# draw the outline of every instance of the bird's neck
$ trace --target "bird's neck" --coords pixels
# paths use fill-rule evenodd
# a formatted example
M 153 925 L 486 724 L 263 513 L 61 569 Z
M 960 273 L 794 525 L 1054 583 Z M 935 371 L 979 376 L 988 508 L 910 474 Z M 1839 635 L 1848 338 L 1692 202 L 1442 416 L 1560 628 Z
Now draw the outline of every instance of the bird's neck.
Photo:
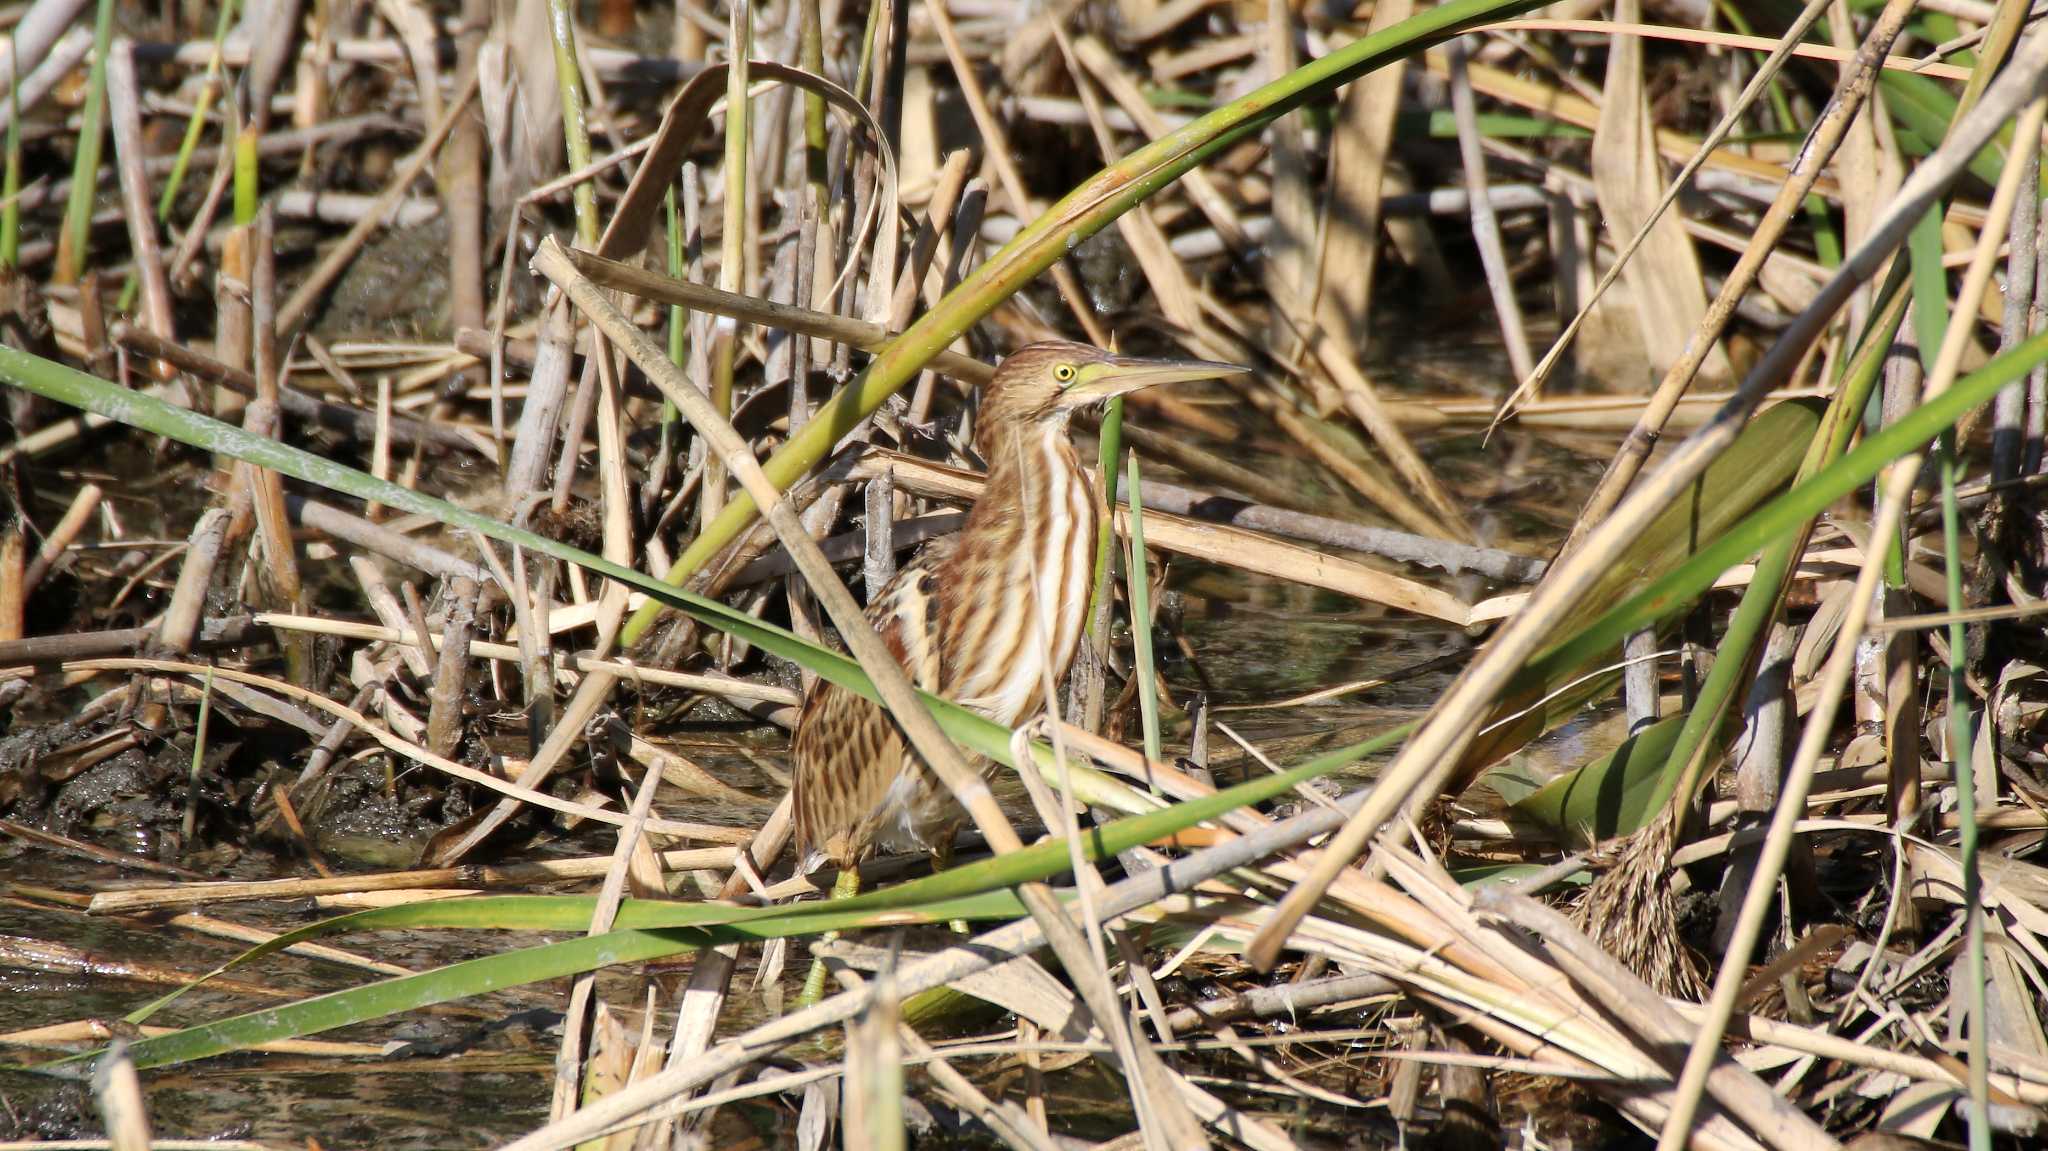
M 1058 683 L 1065 675 L 1079 643 L 1091 584 L 1098 513 L 1092 492 L 1064 427 L 1039 423 L 1020 430 L 1000 426 L 980 444 L 990 473 L 942 573 L 944 684 L 946 695 L 1005 725 L 1013 725 L 1038 707 L 1046 677 Z
M 1064 422 L 1047 421 L 990 430 L 979 444 L 989 471 L 983 497 L 977 501 L 970 516 L 970 529 L 975 519 L 991 523 L 1020 516 L 1034 517 L 1047 508 L 1063 506 L 1068 485 L 1086 486 L 1086 478 Z

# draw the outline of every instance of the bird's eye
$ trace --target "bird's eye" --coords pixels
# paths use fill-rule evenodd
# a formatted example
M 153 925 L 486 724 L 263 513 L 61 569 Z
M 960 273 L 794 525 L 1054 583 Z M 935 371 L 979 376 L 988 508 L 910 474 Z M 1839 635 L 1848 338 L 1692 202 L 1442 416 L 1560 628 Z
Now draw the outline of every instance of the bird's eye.
M 1072 365 L 1062 364 L 1055 367 L 1053 374 L 1055 379 L 1061 383 L 1068 383 L 1073 381 L 1077 375 L 1076 370 Z

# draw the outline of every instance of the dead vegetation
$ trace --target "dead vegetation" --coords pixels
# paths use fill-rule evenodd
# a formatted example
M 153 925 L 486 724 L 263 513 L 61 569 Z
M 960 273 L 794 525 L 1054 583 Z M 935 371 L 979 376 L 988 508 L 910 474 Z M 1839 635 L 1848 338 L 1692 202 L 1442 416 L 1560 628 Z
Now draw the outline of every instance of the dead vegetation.
M 0 1131 L 142 1148 L 156 1130 L 240 1145 L 895 1146 L 996 1140 L 1013 1148 L 1577 1144 L 1635 1125 L 1665 1147 L 1810 1149 L 1880 1136 L 2034 1146 L 2048 1095 L 2042 629 L 2048 265 L 2039 258 L 2048 45 L 2026 3 L 1935 0 L 1793 6 L 1136 0 L 699 3 L 278 0 L 223 6 L 37 0 L 6 9 L 0 344 L 11 431 L 0 446 L 0 781 L 9 967 L 98 998 L 20 997 L 0 1025 L 19 1062 Z M 1006 352 L 1045 336 L 1249 365 L 1254 372 L 1105 413 L 1098 476 L 1127 476 L 1085 647 L 1059 709 L 1014 733 L 923 696 L 831 626 L 977 495 L 974 391 Z M 791 862 L 786 733 L 812 676 L 875 693 L 943 775 L 955 745 L 1008 766 L 946 872 L 891 858 L 862 867 L 865 897 L 827 909 Z M 215 1057 L 246 1050 L 266 1074 L 337 1075 L 362 1113 L 327 1125 L 243 1094 Z M 783 1013 L 810 950 L 826 959 L 838 993 Z M 161 1089 L 173 1075 L 249 1102 L 223 1118 Z

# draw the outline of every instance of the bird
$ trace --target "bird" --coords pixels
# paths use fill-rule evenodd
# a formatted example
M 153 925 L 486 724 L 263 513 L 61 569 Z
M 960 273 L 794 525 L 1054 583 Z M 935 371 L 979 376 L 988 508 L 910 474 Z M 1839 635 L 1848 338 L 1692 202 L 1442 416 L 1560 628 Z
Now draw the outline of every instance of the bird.
M 864 614 L 916 687 L 961 705 L 1004 727 L 1013 727 L 1041 707 L 1047 670 L 1055 684 L 1063 678 L 1078 648 L 1094 579 L 1097 525 L 1105 511 L 1071 441 L 1070 420 L 1076 412 L 1150 386 L 1239 374 L 1248 369 L 1209 361 L 1127 357 L 1069 341 L 1041 341 L 1020 348 L 1003 361 L 982 393 L 973 445 L 988 469 L 985 484 L 959 532 L 930 542 L 870 599 Z M 802 699 L 791 742 L 792 798 L 800 867 L 807 872 L 829 863 L 839 872 L 833 899 L 857 892 L 857 865 L 874 854 L 927 852 L 943 867 L 964 813 L 879 703 L 820 678 Z M 811 980 L 822 986 L 823 968 L 814 966 Z

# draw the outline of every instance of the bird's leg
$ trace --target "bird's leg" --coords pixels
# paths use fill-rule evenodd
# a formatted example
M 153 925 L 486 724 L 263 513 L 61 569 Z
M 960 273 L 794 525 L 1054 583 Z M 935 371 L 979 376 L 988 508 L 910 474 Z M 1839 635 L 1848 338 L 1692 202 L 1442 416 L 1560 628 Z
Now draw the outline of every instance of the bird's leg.
M 815 958 L 809 970 L 795 1009 L 801 1011 L 819 1002 L 823 995 L 827 971 L 825 961 Z M 859 894 L 860 880 L 857 866 L 849 864 L 839 870 L 827 902 L 847 899 Z M 839 938 L 840 932 L 833 930 L 824 933 L 820 938 L 821 943 L 829 944 Z
M 934 875 L 950 868 L 954 852 L 955 840 L 959 829 L 957 824 L 946 828 L 935 838 L 929 849 L 930 864 Z M 964 919 L 949 920 L 949 929 L 956 935 L 966 935 L 970 933 L 970 927 Z

